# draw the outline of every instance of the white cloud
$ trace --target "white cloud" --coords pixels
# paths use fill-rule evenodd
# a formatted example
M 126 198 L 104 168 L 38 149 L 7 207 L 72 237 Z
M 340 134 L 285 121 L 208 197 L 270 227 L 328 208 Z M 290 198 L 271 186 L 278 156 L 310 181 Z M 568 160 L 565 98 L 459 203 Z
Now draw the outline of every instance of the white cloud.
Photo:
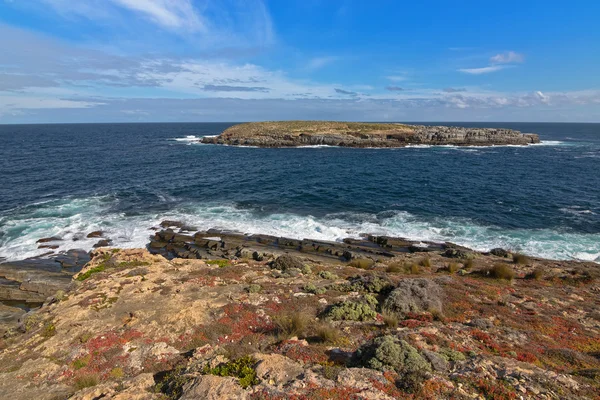
M 307 67 L 310 70 L 317 70 L 322 68 L 333 63 L 339 59 L 339 57 L 333 56 L 325 56 L 321 57 L 317 57 L 313 58 L 308 62 Z
M 110 0 L 114 3 L 120 6 L 140 13 L 148 17 L 158 24 L 168 28 L 181 28 L 193 30 L 204 30 L 205 26 L 190 0 Z
M 478 68 L 467 68 L 459 69 L 459 71 L 464 73 L 476 75 L 485 74 L 495 72 L 501 70 L 505 68 L 505 66 L 499 65 L 492 65 L 494 66 L 490 66 Z
M 394 75 L 392 76 L 386 76 L 386 80 L 387 79 L 393 82 L 400 82 L 408 80 L 408 77 L 401 75 Z
M 31 0 L 31 4 L 41 3 L 49 6 L 61 16 L 71 18 L 85 18 L 90 21 L 104 25 L 109 23 L 114 32 L 125 32 L 134 36 L 133 41 L 147 40 L 158 32 L 155 27 L 147 30 L 147 22 L 192 41 L 195 48 L 229 48 L 271 45 L 275 39 L 271 17 L 264 0 L 206 0 L 198 3 L 193 0 Z M 46 13 L 48 9 L 40 9 L 39 13 Z
M 501 53 L 491 57 L 490 62 L 494 64 L 522 63 L 524 60 L 524 55 L 520 54 L 513 51 L 509 51 L 507 52 Z

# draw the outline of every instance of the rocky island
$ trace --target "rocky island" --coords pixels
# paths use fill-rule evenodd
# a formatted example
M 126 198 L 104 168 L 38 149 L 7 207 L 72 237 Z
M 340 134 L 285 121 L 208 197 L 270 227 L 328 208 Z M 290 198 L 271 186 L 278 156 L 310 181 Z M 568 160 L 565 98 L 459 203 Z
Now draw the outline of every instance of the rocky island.
M 34 270 L 43 260 L 7 264 L 1 269 L 8 299 L 28 299 L 44 303 L 3 324 L 0 342 L 0 399 L 39 399 L 355 399 L 591 399 L 600 396 L 600 272 L 598 264 L 572 261 L 555 261 L 533 258 L 497 248 L 483 254 L 451 243 L 416 242 L 382 235 L 330 242 L 197 229 L 177 221 L 164 221 L 151 237 L 147 249 L 96 248 L 88 256 L 73 254 L 54 259 L 36 282 Z M 7 313 L 16 306 L 6 301 L 0 311 Z
M 366 123 L 311 121 L 282 121 L 278 122 L 258 122 L 238 124 L 227 129 L 218 136 L 200 138 L 201 143 L 243 146 L 272 147 L 290 147 L 323 145 L 347 147 L 367 147 L 386 148 L 403 147 L 411 145 L 445 145 L 468 146 L 517 145 L 527 145 L 541 142 L 537 134 L 526 134 L 510 129 L 412 125 L 393 123 Z

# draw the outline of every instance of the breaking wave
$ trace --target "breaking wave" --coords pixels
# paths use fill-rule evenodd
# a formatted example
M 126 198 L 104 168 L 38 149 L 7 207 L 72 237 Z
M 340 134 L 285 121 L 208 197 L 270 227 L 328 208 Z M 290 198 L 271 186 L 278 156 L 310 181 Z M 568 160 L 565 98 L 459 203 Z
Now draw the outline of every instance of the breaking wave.
M 307 238 L 320 240 L 339 241 L 347 237 L 359 237 L 363 234 L 390 235 L 412 239 L 441 242 L 449 241 L 481 251 L 486 251 L 496 247 L 511 249 L 533 256 L 554 259 L 575 259 L 600 262 L 600 234 L 560 232 L 550 229 L 511 229 L 479 225 L 471 220 L 463 218 L 423 218 L 404 211 L 393 210 L 375 214 L 367 213 L 341 212 L 318 217 L 288 213 L 276 213 L 264 214 L 230 204 L 215 204 L 188 203 L 175 206 L 172 211 L 131 215 L 116 211 L 117 198 L 105 196 L 87 198 L 59 200 L 34 204 L 11 210 L 0 218 L 0 258 L 14 260 L 37 256 L 45 253 L 48 249 L 38 249 L 36 243 L 40 238 L 57 237 L 62 240 L 50 243 L 59 246 L 56 251 L 75 249 L 90 250 L 99 239 L 85 237 L 89 232 L 101 230 L 105 232 L 105 236 L 113 240 L 112 246 L 124 248 L 145 247 L 153 232 L 150 228 L 155 227 L 164 219 L 180 220 L 200 230 L 213 228 L 251 234 L 258 233 L 302 239 Z

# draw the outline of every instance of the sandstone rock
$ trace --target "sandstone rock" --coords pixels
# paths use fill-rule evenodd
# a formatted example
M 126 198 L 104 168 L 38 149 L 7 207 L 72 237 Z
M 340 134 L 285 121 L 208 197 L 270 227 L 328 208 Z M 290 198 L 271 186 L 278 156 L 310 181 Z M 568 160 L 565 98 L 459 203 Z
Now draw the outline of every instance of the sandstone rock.
M 211 375 L 203 375 L 198 377 L 184 387 L 183 394 L 180 398 L 180 400 L 196 400 L 200 399 L 211 400 L 243 400 L 247 398 L 247 393 L 238 383 L 236 379 L 229 377 L 223 377 Z
M 268 385 L 283 386 L 296 379 L 302 374 L 304 370 L 302 366 L 296 362 L 284 356 L 276 354 L 262 354 L 258 353 L 253 356 L 258 362 L 256 369 L 257 377 L 269 383 Z

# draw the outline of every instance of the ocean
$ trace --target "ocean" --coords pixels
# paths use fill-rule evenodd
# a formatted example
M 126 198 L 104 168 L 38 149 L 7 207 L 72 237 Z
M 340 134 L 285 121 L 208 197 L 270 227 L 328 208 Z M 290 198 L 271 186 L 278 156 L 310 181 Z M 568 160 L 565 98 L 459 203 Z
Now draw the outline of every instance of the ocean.
M 17 260 L 45 253 L 35 242 L 43 237 L 59 237 L 59 251 L 77 248 L 89 250 L 98 239 L 86 239 L 88 232 L 104 230 L 117 248 L 145 247 L 152 231 L 163 219 L 180 220 L 199 229 L 217 228 L 241 232 L 335 241 L 364 234 L 382 234 L 418 240 L 449 241 L 484 251 L 498 246 L 544 258 L 600 261 L 600 124 L 510 123 L 445 123 L 462 126 L 503 127 L 539 134 L 543 143 L 526 147 L 514 146 L 480 147 L 418 146 L 396 149 L 361 149 L 326 147 L 267 149 L 197 144 L 193 140 L 205 135 L 216 135 L 233 123 L 176 123 L 168 124 L 112 124 L 0 125 L 0 259 Z

